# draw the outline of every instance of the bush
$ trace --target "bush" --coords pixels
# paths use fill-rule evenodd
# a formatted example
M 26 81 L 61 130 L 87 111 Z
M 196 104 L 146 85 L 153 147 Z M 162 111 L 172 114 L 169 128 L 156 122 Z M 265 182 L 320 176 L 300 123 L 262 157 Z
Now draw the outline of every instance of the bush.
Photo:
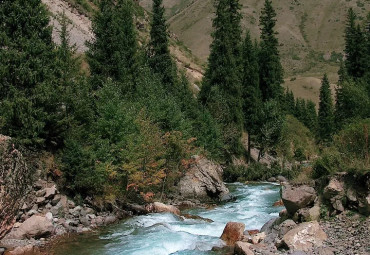
M 341 156 L 339 152 L 334 148 L 327 148 L 323 153 L 321 157 L 322 158 L 317 159 L 315 163 L 314 164 L 312 175 L 313 178 L 320 178 L 320 177 L 332 174 L 338 171 L 341 171 L 342 167 Z

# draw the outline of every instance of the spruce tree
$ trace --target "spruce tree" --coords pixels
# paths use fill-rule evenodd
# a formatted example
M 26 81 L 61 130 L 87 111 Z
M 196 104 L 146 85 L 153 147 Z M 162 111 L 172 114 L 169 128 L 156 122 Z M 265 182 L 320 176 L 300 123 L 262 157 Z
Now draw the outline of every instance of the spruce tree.
M 364 34 L 359 24 L 356 24 L 356 15 L 351 7 L 347 15 L 347 23 L 345 31 L 345 50 L 346 56 L 345 65 L 348 75 L 354 78 L 362 78 L 367 70 L 367 65 L 368 65 L 366 57 L 366 42 Z
M 325 74 L 323 78 L 320 90 L 320 96 L 318 120 L 318 132 L 319 138 L 323 141 L 330 141 L 334 129 L 334 125 L 333 106 L 330 86 L 327 75 Z
M 55 83 L 55 46 L 52 40 L 52 29 L 49 25 L 49 19 L 48 12 L 40 0 L 29 1 L 25 0 L 0 1 L 0 25 L 1 29 L 0 36 L 0 111 L 3 121 L 2 132 L 17 139 L 26 144 L 42 146 L 55 144 L 55 123 L 60 121 L 60 96 L 56 93 L 58 84 Z
M 199 97 L 201 102 L 208 108 L 210 112 L 222 128 L 223 132 L 223 140 L 226 145 L 225 150 L 227 155 L 242 153 L 242 147 L 240 142 L 243 123 L 242 103 L 241 94 L 241 82 L 238 64 L 240 57 L 236 53 L 240 44 L 235 42 L 235 38 L 240 38 L 242 35 L 235 35 L 236 30 L 235 27 L 240 21 L 240 15 L 238 15 L 238 8 L 232 8 L 231 0 L 216 0 L 216 16 L 213 21 L 214 32 L 212 33 L 213 41 L 210 47 L 210 55 L 208 61 L 208 65 Z
M 171 58 L 169 48 L 169 44 L 166 20 L 164 16 L 165 9 L 162 5 L 162 0 L 153 0 L 153 8 L 152 10 L 153 16 L 151 24 L 150 39 L 148 52 L 149 62 L 150 67 L 154 70 L 154 72 L 160 75 L 163 83 L 167 85 L 173 85 L 168 89 L 173 89 L 173 86 L 176 80 L 176 67 Z
M 250 33 L 251 32 L 247 31 L 244 41 L 242 49 L 242 68 L 243 66 L 242 75 L 242 94 L 243 104 L 244 124 L 245 128 L 248 132 L 248 163 L 250 160 L 251 140 L 252 136 L 256 134 L 258 113 L 260 107 L 262 103 L 261 94 L 259 87 L 259 80 L 258 57 L 258 43 L 253 44 L 251 38 Z
M 262 97 L 265 102 L 271 99 L 279 99 L 283 94 L 283 88 L 280 86 L 283 82 L 283 70 L 282 66 L 280 62 L 280 58 L 278 48 L 278 40 L 274 29 L 276 24 L 276 13 L 272 6 L 271 0 L 265 0 L 264 7 L 260 16 L 261 38 L 259 58 L 260 74 L 260 88 L 262 92 Z
M 99 87 L 108 78 L 125 85 L 121 88 L 123 94 L 134 90 L 135 82 L 138 71 L 137 54 L 137 42 L 136 33 L 133 21 L 133 5 L 132 0 L 102 0 L 100 3 L 100 12 L 97 12 L 93 20 L 92 28 L 95 35 L 93 41 L 86 43 L 89 48 L 87 52 L 88 61 L 90 68 L 95 88 Z

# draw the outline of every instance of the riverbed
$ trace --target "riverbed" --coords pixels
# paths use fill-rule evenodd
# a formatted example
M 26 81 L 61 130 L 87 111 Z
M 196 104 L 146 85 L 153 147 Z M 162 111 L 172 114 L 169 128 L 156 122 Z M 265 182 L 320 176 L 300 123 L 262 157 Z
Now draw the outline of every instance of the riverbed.
M 113 226 L 107 227 L 93 233 L 84 234 L 73 238 L 55 248 L 56 255 L 137 255 L 193 255 L 218 254 L 210 250 L 215 246 L 221 247 L 225 244 L 219 239 L 227 222 L 231 221 L 242 222 L 246 225 L 246 230 L 259 229 L 270 219 L 277 216 L 283 207 L 273 207 L 273 203 L 280 199 L 280 186 L 270 183 L 248 184 L 235 183 L 227 185 L 232 195 L 236 197 L 235 201 L 223 204 L 211 209 L 194 209 L 183 211 L 186 213 L 200 216 L 204 218 L 211 219 L 212 223 L 207 222 L 203 220 L 187 219 L 182 218 L 169 213 L 157 214 L 152 214 L 133 217 Z

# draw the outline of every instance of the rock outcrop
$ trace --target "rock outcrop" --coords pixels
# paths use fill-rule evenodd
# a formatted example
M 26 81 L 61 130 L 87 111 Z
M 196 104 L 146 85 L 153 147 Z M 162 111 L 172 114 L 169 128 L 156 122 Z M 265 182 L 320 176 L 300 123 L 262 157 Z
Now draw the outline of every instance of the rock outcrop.
M 310 205 L 311 204 L 313 204 L 317 196 L 315 191 L 314 188 L 304 185 L 303 186 L 295 187 L 291 187 L 289 186 L 284 188 L 282 194 L 282 199 L 285 206 L 287 210 L 290 215 L 294 215 L 298 210 L 306 207 Z
M 284 235 L 283 240 L 284 244 L 291 250 L 296 251 L 308 251 L 314 248 L 321 247 L 323 243 L 327 238 L 326 234 L 321 228 L 317 221 L 308 222 L 302 223 L 296 227 L 289 231 Z
M 51 235 L 54 229 L 52 222 L 47 218 L 43 216 L 35 215 L 34 215 L 28 219 L 20 225 L 20 227 L 12 231 L 6 238 L 21 239 L 28 238 L 26 239 L 35 238 L 37 239 L 43 237 L 47 237 Z
M 210 198 L 215 199 L 220 199 L 230 192 L 229 191 L 223 182 L 222 177 L 223 170 L 221 166 L 205 158 L 195 157 L 195 163 L 191 165 L 185 176 L 179 181 L 178 187 L 180 195 L 186 198 L 193 198 L 202 200 L 206 200 Z
M 233 245 L 238 241 L 242 240 L 245 227 L 245 225 L 244 223 L 234 222 L 228 222 L 224 229 L 224 230 L 220 238 L 224 241 L 225 241 L 227 245 Z
M 11 138 L 6 136 L 0 135 L 0 239 L 10 230 L 15 221 L 15 217 L 23 203 L 24 198 L 28 192 L 31 180 L 31 172 L 26 163 L 21 152 L 14 148 L 11 142 Z

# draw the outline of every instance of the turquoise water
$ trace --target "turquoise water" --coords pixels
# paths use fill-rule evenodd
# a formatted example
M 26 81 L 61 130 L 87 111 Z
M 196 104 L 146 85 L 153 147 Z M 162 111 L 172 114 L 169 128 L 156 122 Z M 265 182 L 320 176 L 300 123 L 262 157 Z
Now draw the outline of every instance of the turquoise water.
M 279 191 L 281 186 L 265 183 L 248 185 L 237 183 L 228 185 L 232 195 L 237 197 L 236 201 L 227 203 L 218 207 L 209 210 L 203 209 L 195 209 L 186 211 L 186 213 L 198 215 L 204 218 L 212 219 L 215 222 L 211 223 L 200 220 L 184 219 L 168 213 L 160 214 L 153 214 L 142 216 L 137 216 L 110 227 L 103 229 L 99 232 L 82 235 L 74 238 L 67 243 L 60 246 L 56 252 L 57 255 L 99 255 L 103 254 L 116 255 L 184 255 L 217 254 L 211 251 L 212 247 L 217 246 L 221 247 L 224 243 L 219 239 L 227 222 L 232 221 L 241 222 L 245 223 L 247 229 L 260 229 L 264 223 L 273 217 L 277 216 L 282 207 L 272 207 L 273 203 L 280 199 Z

